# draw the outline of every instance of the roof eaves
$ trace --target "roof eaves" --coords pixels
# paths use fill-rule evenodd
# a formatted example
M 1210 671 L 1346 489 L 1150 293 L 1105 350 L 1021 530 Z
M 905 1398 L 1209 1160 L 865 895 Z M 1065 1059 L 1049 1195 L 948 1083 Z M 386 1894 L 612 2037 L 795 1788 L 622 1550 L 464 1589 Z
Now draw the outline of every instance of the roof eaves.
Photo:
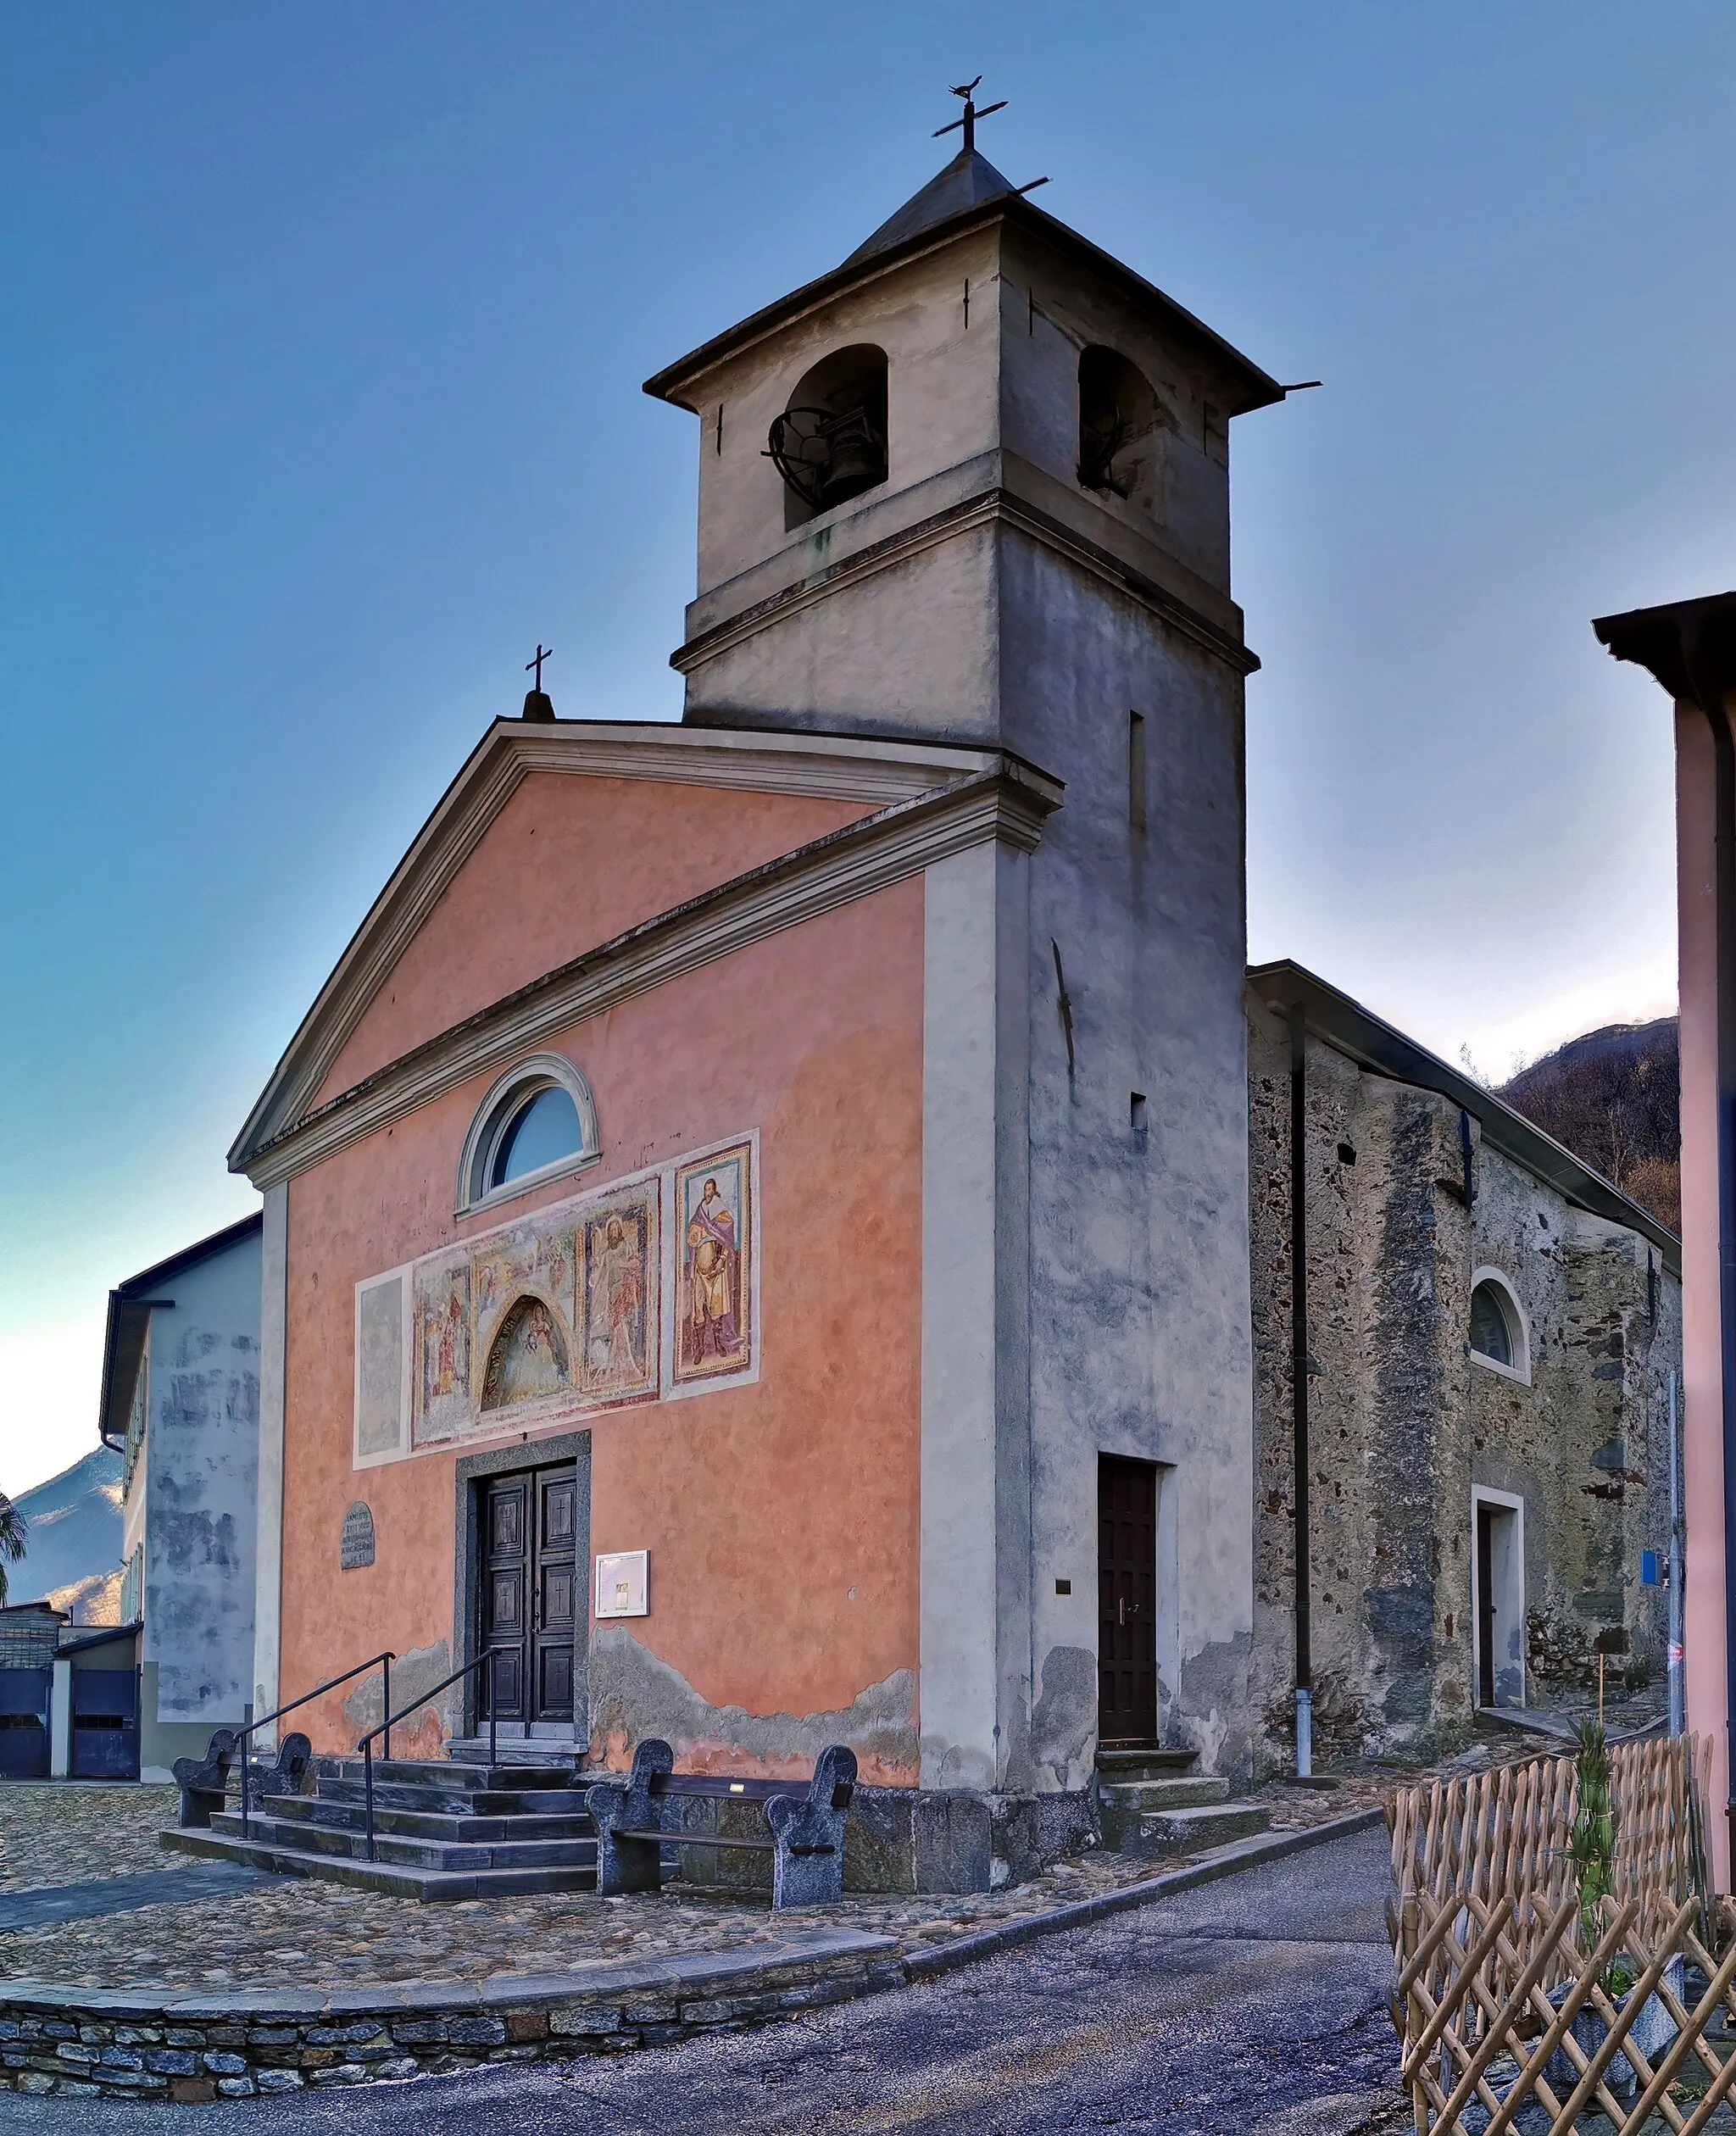
M 73 1640 L 62 1639 L 57 1649 L 57 1658 L 63 1658 L 136 1635 L 142 1628 L 142 1619 L 116 1626 L 88 1627 L 83 1630 L 81 1637 Z
M 1724 693 L 1736 688 L 1736 590 L 1595 619 L 1592 626 L 1595 635 L 1614 658 L 1644 666 L 1673 700 L 1699 702 L 1707 689 Z
M 1678 1237 L 1609 1181 L 1503 1100 L 1339 990 L 1292 960 L 1282 960 L 1249 969 L 1248 981 L 1269 1007 L 1282 1012 L 1299 1000 L 1310 1026 L 1360 1065 L 1393 1080 L 1416 1085 L 1449 1099 L 1480 1121 L 1485 1142 L 1550 1186 L 1575 1207 L 1643 1235 L 1659 1251 L 1670 1273 L 1681 1274 L 1681 1243 Z
M 114 1294 L 130 1303 L 136 1300 L 179 1274 L 240 1242 L 249 1232 L 263 1231 L 263 1213 L 258 1210 L 204 1238 L 121 1282 Z
M 1247 389 L 1229 412 L 1237 414 L 1284 400 L 1283 387 L 1177 302 L 1121 262 L 1025 197 L 1011 192 L 972 205 L 938 222 L 924 227 L 886 250 L 850 259 L 731 327 L 643 382 L 646 394 L 693 409 L 679 389 L 724 360 L 855 285 L 866 283 L 977 228 L 997 221 L 1011 220 L 1056 246 L 1082 253 L 1099 272 L 1119 282 L 1135 300 L 1205 344 L 1232 371 L 1239 375 Z
M 123 1282 L 108 1293 L 99 1393 L 98 1437 L 108 1446 L 124 1435 L 137 1368 L 152 1310 L 172 1304 L 174 1300 L 160 1294 L 164 1285 L 191 1268 L 237 1243 L 248 1234 L 263 1232 L 263 1212 L 256 1211 Z

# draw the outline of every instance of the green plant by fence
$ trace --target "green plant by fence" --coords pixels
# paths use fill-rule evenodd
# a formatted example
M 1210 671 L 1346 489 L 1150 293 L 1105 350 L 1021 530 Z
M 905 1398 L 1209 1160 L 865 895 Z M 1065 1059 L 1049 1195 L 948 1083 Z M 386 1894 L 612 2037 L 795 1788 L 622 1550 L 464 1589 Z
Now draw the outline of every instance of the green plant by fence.
M 1711 1744 L 1686 1738 L 1620 1745 L 1603 1757 L 1600 1743 L 1579 1758 L 1551 1758 L 1400 1793 L 1388 1805 L 1395 1897 L 1389 1912 L 1396 1971 L 1393 2013 L 1420 2136 L 1498 2136 L 1516 2125 L 1566 2136 L 1588 2115 L 1624 2136 L 1654 2128 L 1695 2136 L 1736 2091 L 1736 2037 L 1727 2028 L 1736 1976 L 1736 1945 L 1717 1957 L 1700 1823 Z

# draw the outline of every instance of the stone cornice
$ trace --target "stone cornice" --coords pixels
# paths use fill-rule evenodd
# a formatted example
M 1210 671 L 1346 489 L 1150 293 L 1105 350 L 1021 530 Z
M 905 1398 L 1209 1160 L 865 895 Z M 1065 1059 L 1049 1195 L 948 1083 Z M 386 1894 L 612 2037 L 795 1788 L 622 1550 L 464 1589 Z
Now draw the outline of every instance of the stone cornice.
M 489 730 L 446 792 L 339 960 L 256 1103 L 230 1153 L 230 1168 L 241 1171 L 310 1105 L 383 981 L 524 778 L 535 771 L 699 784 L 862 803 L 878 809 L 927 793 L 947 781 L 978 773 L 997 760 L 992 753 L 888 740 L 689 728 L 670 724 L 559 721 L 549 725 L 503 719 Z
M 238 1142 L 230 1163 L 263 1189 L 287 1180 L 481 1074 L 498 1068 L 585 1020 L 782 931 L 911 876 L 954 854 L 993 840 L 1027 853 L 1036 848 L 1045 818 L 1061 803 L 1061 784 L 1012 757 L 990 755 L 993 768 L 885 808 L 633 927 L 453 1026 L 276 1132 Z
M 1187 602 L 1038 507 L 1006 488 L 993 488 L 970 497 L 758 602 L 698 634 L 670 656 L 670 665 L 685 676 L 760 632 L 813 607 L 832 594 L 905 562 L 914 555 L 982 527 L 1002 524 L 1020 531 L 1114 587 L 1244 676 L 1257 670 L 1260 660 L 1241 642 Z

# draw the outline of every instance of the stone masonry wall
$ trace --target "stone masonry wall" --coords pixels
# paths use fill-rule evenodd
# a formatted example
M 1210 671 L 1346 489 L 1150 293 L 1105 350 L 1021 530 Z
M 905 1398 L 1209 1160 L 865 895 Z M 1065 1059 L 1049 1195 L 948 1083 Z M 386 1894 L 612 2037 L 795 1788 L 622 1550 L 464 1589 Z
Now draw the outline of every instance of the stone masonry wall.
M 1309 1038 L 1307 1111 L 1311 1594 L 1316 1758 L 1443 1750 L 1467 1733 L 1475 1698 L 1472 1485 L 1511 1494 L 1525 1503 L 1525 1592 L 1531 1642 L 1526 1702 L 1546 1706 L 1583 1683 L 1595 1633 L 1608 1622 L 1629 1626 L 1639 1675 L 1661 1666 L 1665 1590 L 1639 1586 L 1640 1548 L 1667 1550 L 1667 1441 L 1665 1386 L 1680 1356 L 1680 1289 L 1640 1236 L 1586 1215 L 1472 1132 L 1472 1199 L 1467 1207 L 1459 1109 L 1438 1094 L 1364 1071 L 1322 1039 Z M 1294 1532 L 1288 1026 L 1250 1004 L 1249 1122 L 1255 1391 L 1255 1704 L 1264 1721 L 1260 1768 L 1283 1768 L 1294 1755 Z M 1506 1275 L 1531 1324 L 1531 1384 L 1474 1363 L 1467 1338 L 1472 1274 L 1488 1265 Z
M 0 1991 L 0 2089 L 63 2097 L 124 2097 L 183 2103 L 331 2089 L 497 2063 L 566 2060 L 588 2054 L 612 2054 L 788 2016 L 906 1981 L 906 1971 L 891 1938 L 842 1930 L 819 1933 L 780 1950 L 714 1954 L 593 1966 L 569 1977 L 506 1978 L 468 1988 L 442 1983 L 331 1994 L 267 1989 L 213 1999 L 8 1981 Z
M 1659 1680 L 1666 1669 L 1667 1588 L 1640 1584 L 1641 1550 L 1650 1549 L 1667 1565 L 1669 1514 L 1668 1375 L 1681 1365 L 1681 1288 L 1643 1238 L 1572 1208 L 1500 1153 L 1483 1153 L 1476 1231 L 1479 1264 L 1500 1269 L 1512 1283 L 1528 1320 L 1530 1385 L 1472 1365 L 1472 1480 L 1523 1498 L 1526 1535 L 1527 1703 L 1544 1707 L 1596 1681 L 1593 1643 L 1601 1629 L 1625 1626 L 1634 1651 L 1616 1672 L 1626 1683 Z

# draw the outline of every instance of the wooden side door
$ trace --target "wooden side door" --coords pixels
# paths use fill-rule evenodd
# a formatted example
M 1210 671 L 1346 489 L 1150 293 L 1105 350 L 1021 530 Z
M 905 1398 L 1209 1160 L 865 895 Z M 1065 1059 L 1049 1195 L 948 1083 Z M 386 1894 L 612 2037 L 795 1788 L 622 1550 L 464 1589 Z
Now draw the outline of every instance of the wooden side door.
M 490 1479 L 483 1488 L 479 1511 L 479 1651 L 492 1647 L 500 1651 L 492 1675 L 496 1721 L 525 1722 L 528 1718 L 526 1695 L 529 1682 L 529 1638 L 533 1505 L 531 1474 L 519 1473 Z M 490 1671 L 479 1671 L 476 1710 L 484 1717 L 489 1711 Z
M 577 1603 L 576 1561 L 577 1481 L 572 1467 L 538 1471 L 535 1477 L 536 1521 L 534 1605 L 531 1629 L 531 1721 L 542 1722 L 570 1722 L 573 1718 L 574 1649 Z
M 1099 1742 L 1105 1745 L 1155 1744 L 1157 1733 L 1156 1610 L 1156 1467 L 1153 1465 L 1103 1455 L 1099 1459 Z

